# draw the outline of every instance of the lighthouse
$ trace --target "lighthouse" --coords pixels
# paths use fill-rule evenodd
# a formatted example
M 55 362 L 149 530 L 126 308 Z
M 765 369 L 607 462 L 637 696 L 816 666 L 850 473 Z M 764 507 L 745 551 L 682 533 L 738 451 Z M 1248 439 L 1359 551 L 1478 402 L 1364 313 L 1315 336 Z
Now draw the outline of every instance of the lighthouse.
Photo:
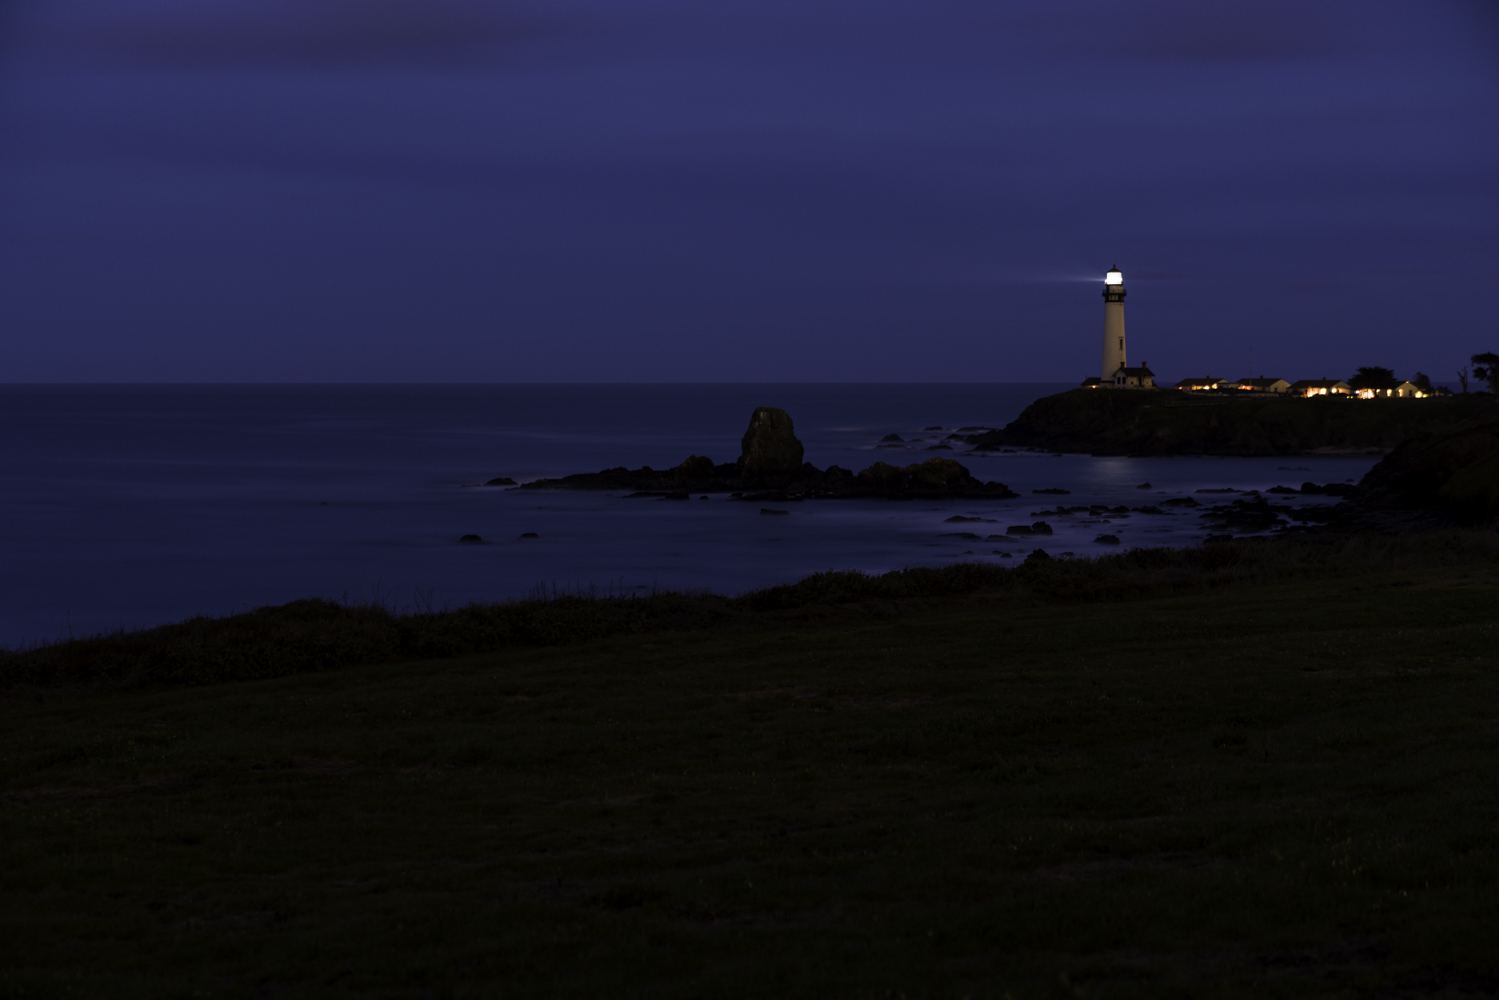
M 1127 366 L 1126 359 L 1124 308 L 1125 291 L 1122 274 L 1116 265 L 1105 274 L 1103 295 L 1105 306 L 1101 372 L 1099 377 L 1104 385 L 1114 385 L 1116 373 Z

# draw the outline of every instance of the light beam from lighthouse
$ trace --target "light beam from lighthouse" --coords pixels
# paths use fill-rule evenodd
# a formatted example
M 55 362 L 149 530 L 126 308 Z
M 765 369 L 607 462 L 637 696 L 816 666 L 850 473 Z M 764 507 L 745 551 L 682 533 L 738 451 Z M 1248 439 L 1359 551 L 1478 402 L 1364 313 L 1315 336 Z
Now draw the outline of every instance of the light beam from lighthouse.
M 1124 310 L 1123 302 L 1126 292 L 1123 283 L 1122 272 L 1115 266 L 1106 273 L 1103 295 L 1105 302 L 1105 313 L 1102 351 L 1101 380 L 1104 385 L 1113 385 L 1116 370 L 1126 366 L 1126 352 Z

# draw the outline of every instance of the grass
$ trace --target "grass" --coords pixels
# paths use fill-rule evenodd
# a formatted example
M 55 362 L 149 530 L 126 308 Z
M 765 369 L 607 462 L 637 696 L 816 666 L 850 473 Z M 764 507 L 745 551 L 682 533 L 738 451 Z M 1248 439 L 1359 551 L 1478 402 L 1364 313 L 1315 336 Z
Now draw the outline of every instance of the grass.
M 1489 996 L 1499 990 L 1499 797 L 1493 777 L 1499 754 L 1499 569 L 1480 535 L 1452 535 L 1426 559 L 1398 539 L 1340 543 L 1297 562 L 1248 546 L 1224 547 L 1219 568 L 1053 566 L 940 598 L 873 596 L 827 603 L 859 583 L 828 580 L 718 619 L 482 653 L 210 684 L 118 677 L 13 687 L 2 706 L 0 995 L 89 997 L 846 996 L 852 997 Z
M 202 617 L 152 629 L 64 641 L 19 651 L 0 650 L 0 688 L 93 685 L 139 686 L 167 683 L 208 683 L 271 677 L 358 665 L 469 655 L 516 647 L 564 645 L 615 635 L 773 624 L 853 605 L 938 599 L 985 593 L 1013 604 L 1101 602 L 1219 589 L 1255 581 L 1302 579 L 1402 569 L 1499 563 L 1499 534 L 1489 531 L 1455 530 L 1408 536 L 1298 536 L 1219 543 L 1203 547 L 1137 549 L 1089 559 L 1028 559 L 1015 568 L 987 562 L 908 568 L 877 575 L 846 571 L 820 572 L 795 583 L 756 590 L 733 598 L 707 593 L 658 593 L 645 597 L 603 597 L 540 591 L 532 599 L 425 613 L 395 613 L 380 605 L 304 600 L 221 618 Z

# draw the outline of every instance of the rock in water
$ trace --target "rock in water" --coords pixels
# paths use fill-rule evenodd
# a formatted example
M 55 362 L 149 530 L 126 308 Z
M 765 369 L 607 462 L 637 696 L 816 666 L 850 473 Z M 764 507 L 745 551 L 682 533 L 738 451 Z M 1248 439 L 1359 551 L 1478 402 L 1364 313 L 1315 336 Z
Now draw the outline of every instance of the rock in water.
M 795 436 L 792 418 L 782 409 L 760 406 L 754 411 L 748 429 L 742 439 L 742 453 L 738 464 L 743 485 L 753 488 L 778 487 L 790 483 L 802 469 L 804 446 Z
M 681 482 L 690 483 L 711 480 L 715 472 L 715 465 L 711 458 L 703 456 L 690 456 L 672 471 L 675 477 Z

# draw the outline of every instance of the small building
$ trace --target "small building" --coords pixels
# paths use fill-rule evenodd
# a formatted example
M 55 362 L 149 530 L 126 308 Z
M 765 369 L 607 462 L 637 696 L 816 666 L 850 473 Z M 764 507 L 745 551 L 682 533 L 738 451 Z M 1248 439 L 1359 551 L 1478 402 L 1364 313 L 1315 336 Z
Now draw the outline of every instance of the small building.
M 1356 395 L 1361 399 L 1384 398 L 1425 398 L 1428 394 L 1409 381 L 1405 381 L 1394 387 L 1375 389 L 1363 388 L 1356 391 Z
M 1205 391 L 1217 389 L 1225 384 L 1225 380 L 1209 377 L 1207 378 L 1190 378 L 1181 380 L 1175 385 L 1175 389 L 1186 391 Z
M 1105 388 L 1110 386 L 1101 377 L 1093 376 L 1085 379 L 1080 387 L 1087 388 Z
M 1147 363 L 1142 362 L 1141 367 L 1133 368 L 1121 366 L 1114 372 L 1113 383 L 1113 388 L 1132 389 L 1154 389 L 1154 374 L 1148 367 Z
M 1346 382 L 1338 380 L 1319 379 L 1321 380 L 1300 380 L 1290 386 L 1288 391 L 1293 394 L 1307 397 L 1335 395 L 1350 395 L 1353 391 L 1350 385 Z
M 1234 388 L 1245 391 L 1256 391 L 1261 392 L 1284 393 L 1291 389 L 1291 384 L 1284 379 L 1259 377 L 1242 379 L 1232 384 Z

